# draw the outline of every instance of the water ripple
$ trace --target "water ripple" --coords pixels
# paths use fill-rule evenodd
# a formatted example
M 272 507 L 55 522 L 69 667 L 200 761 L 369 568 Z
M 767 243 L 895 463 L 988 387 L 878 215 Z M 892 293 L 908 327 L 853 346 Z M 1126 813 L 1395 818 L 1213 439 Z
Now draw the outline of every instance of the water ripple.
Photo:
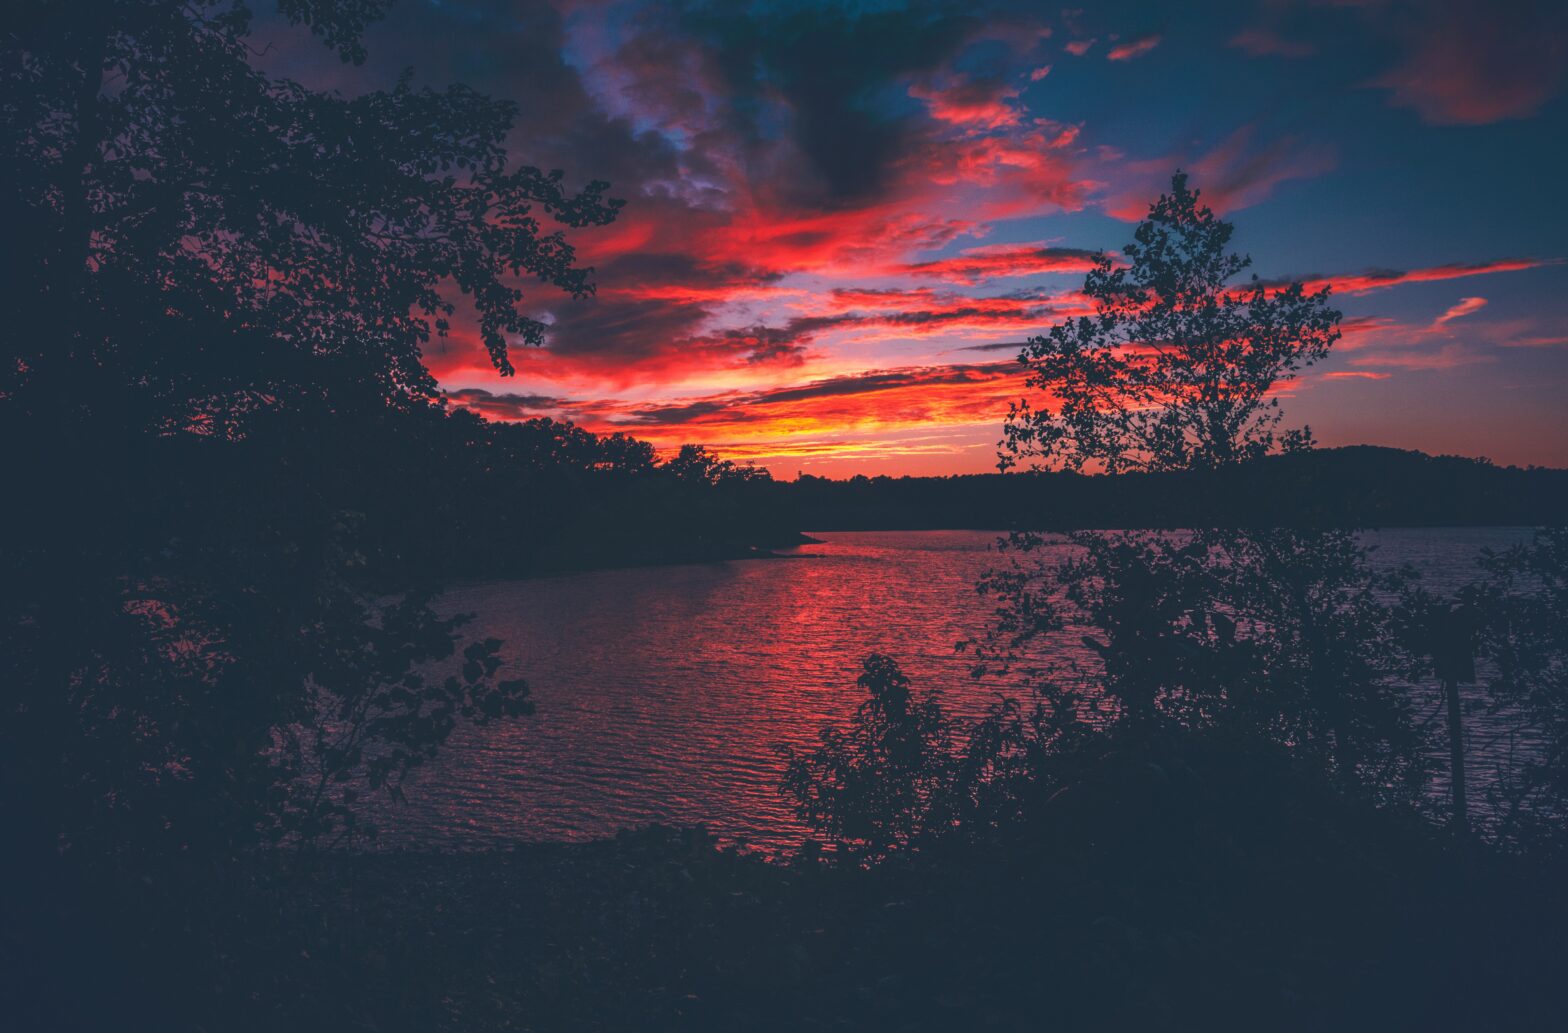
M 974 683 L 953 643 L 983 631 L 992 606 L 973 591 L 978 575 L 997 560 L 988 531 L 822 533 L 823 545 L 802 547 L 795 558 L 609 571 L 465 587 L 443 596 L 442 609 L 476 613 L 474 632 L 506 640 L 507 675 L 528 678 L 539 710 L 533 719 L 462 730 L 409 791 L 409 804 L 385 816 L 387 842 L 463 848 L 497 845 L 519 840 L 588 838 L 651 822 L 706 824 L 726 837 L 766 849 L 786 849 L 805 835 L 777 791 L 780 744 L 809 745 L 825 723 L 842 722 L 861 699 L 854 683 L 862 657 L 878 650 L 896 657 L 920 689 L 939 689 L 952 710 L 975 715 L 994 702 L 996 685 Z M 1435 590 L 1452 586 L 1475 575 L 1474 557 L 1481 546 L 1502 546 L 1520 540 L 1524 532 L 1508 529 L 1426 529 L 1378 532 L 1378 562 L 1412 562 Z M 1083 648 L 1068 635 L 1059 645 L 1064 658 Z

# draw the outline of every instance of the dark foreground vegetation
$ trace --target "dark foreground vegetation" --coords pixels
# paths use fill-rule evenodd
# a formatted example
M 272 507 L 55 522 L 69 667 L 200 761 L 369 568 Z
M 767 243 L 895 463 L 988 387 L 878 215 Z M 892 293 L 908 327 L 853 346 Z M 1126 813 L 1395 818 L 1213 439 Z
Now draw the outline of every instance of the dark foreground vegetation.
M 1179 175 L 1116 263 L 1103 259 L 1084 284 L 1097 315 L 1056 326 L 1020 355 L 1043 407 L 1012 413 L 1003 460 L 1125 475 L 1074 488 L 1095 525 L 1132 485 L 1151 485 L 1152 524 L 1193 524 L 1185 535 L 1077 533 L 1073 562 L 1042 564 L 1031 528 L 1073 521 L 1047 498 L 1003 498 L 1014 533 L 981 589 L 997 602 L 993 627 L 969 644 L 977 678 L 1008 669 L 1028 690 L 977 722 L 953 719 L 883 655 L 866 659 L 855 719 L 789 758 L 782 790 L 821 839 L 773 862 L 731 853 L 693 832 L 649 829 L 600 843 L 442 856 L 370 852 L 372 797 L 393 806 L 460 724 L 526 720 L 534 702 L 503 650 L 429 605 L 435 582 L 453 577 L 732 554 L 790 540 L 795 523 L 765 478 L 694 449 L 658 463 L 644 445 L 545 423 L 500 428 L 448 409 L 420 357 L 463 303 L 498 372 L 510 374 L 509 348 L 543 341 L 518 284 L 591 294 L 564 230 L 614 219 L 607 186 L 508 163 L 512 109 L 460 87 L 336 96 L 259 74 L 249 62 L 249 9 L 234 0 L 143 0 L 111 4 L 22 3 L 0 43 L 7 249 L 0 293 L 13 320 L 0 373 L 4 482 L 15 489 L 0 532 L 0 813 L 7 877 L 0 886 L 0 1026 L 22 1030 L 921 1029 L 1542 1029 L 1563 1014 L 1565 805 L 1568 801 L 1568 535 L 1558 528 L 1486 561 L 1485 576 L 1451 599 L 1425 593 L 1410 572 L 1376 572 L 1339 517 L 1398 512 L 1370 487 L 1341 496 L 1290 487 L 1312 518 L 1261 527 L 1237 521 L 1278 511 L 1276 472 L 1361 461 L 1315 456 L 1305 431 L 1281 431 L 1274 387 L 1325 356 L 1340 332 L 1326 293 L 1236 281 L 1247 262 Z M 1400 457 L 1420 498 L 1488 492 L 1510 519 L 1540 519 L 1542 476 Z M 1514 715 L 1531 746 L 1502 780 L 1466 783 L 1464 683 L 1476 704 Z M 281 0 L 278 10 L 351 62 L 378 0 Z M 1057 670 L 1045 636 L 1072 628 L 1098 660 L 1082 672 Z M 1235 520 L 1203 522 L 1181 497 L 1220 482 Z
M 779 865 L 721 850 L 699 832 L 653 828 L 590 844 L 541 844 L 481 854 L 337 854 L 301 871 L 294 863 L 197 873 L 176 892 L 152 892 L 136 881 L 52 910 L 42 930 L 7 916 L 8 960 L 11 1029 L 140 1029 L 130 1017 L 159 1016 L 157 1028 L 211 1030 L 1077 1030 L 1540 1030 L 1556 1028 L 1568 1001 L 1560 964 L 1568 945 L 1568 905 L 1559 869 L 1485 852 L 1461 852 L 1417 823 L 1343 806 L 1322 790 L 1307 790 L 1282 766 L 1263 779 L 1247 759 L 1206 751 L 1156 764 L 1115 754 L 1102 757 L 1065 795 L 1001 841 L 863 869 L 808 862 Z

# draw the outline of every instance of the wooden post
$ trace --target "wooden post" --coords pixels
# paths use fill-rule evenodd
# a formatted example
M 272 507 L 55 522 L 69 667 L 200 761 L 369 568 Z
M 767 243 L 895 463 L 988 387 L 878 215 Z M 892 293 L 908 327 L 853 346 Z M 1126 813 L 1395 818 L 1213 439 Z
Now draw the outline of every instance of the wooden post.
M 1451 795 L 1452 805 L 1451 825 L 1456 835 L 1463 837 L 1468 833 L 1467 797 L 1462 716 L 1457 678 L 1445 678 L 1443 683 L 1447 701 L 1447 719 L 1450 754 Z
M 1433 613 L 1430 641 L 1435 673 L 1442 682 L 1446 698 L 1450 762 L 1452 812 L 1451 827 L 1457 836 L 1464 837 L 1468 831 L 1467 794 L 1463 732 L 1463 719 L 1459 689 L 1460 682 L 1475 682 L 1474 649 L 1475 621 L 1468 607 L 1444 605 Z

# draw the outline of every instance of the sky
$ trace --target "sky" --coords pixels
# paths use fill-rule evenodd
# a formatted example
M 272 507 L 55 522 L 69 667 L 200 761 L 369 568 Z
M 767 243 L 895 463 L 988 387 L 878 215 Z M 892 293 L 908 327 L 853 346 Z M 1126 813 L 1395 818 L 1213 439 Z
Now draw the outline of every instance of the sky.
M 569 184 L 605 179 L 626 206 L 613 226 L 569 232 L 598 289 L 584 301 L 530 289 L 527 307 L 551 326 L 543 349 L 515 349 L 516 376 L 498 376 L 466 320 L 425 356 L 452 401 L 497 419 L 564 418 L 593 431 L 630 433 L 667 450 L 692 441 L 783 477 L 968 473 L 992 470 L 1007 404 L 1024 393 L 1020 344 L 1085 309 L 1079 290 L 1095 253 L 1116 251 L 1177 168 L 1237 227 L 1234 242 L 1261 276 L 1328 284 L 1345 318 L 1340 344 L 1285 392 L 1286 425 L 1310 424 L 1322 445 L 1374 444 L 1490 458 L 1500 463 L 1568 466 L 1568 226 L 1562 189 L 1568 152 L 1568 4 L 1426 0 L 1265 0 L 1196 4 L 1101 4 L 1074 9 L 1031 3 L 701 3 L 578 0 L 400 0 L 367 37 L 370 60 L 357 69 L 277 28 L 269 70 L 347 94 L 390 84 L 404 67 L 430 86 L 461 82 L 519 105 L 508 149 L 517 163 L 564 170 Z

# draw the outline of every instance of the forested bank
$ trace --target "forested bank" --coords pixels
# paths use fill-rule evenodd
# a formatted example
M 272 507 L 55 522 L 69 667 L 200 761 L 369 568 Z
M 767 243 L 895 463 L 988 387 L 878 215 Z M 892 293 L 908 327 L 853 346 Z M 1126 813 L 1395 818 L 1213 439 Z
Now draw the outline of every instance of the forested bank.
M 1461 526 L 1531 526 L 1557 523 L 1568 517 L 1568 471 L 1497 466 L 1486 461 L 1358 445 L 1269 456 L 1215 470 L 1189 470 L 1095 475 L 1061 471 L 926 477 L 799 478 L 771 488 L 803 528 L 823 530 L 871 530 L 952 528 L 1061 530 L 1092 528 L 1177 528 L 1227 525 L 1380 527 Z

